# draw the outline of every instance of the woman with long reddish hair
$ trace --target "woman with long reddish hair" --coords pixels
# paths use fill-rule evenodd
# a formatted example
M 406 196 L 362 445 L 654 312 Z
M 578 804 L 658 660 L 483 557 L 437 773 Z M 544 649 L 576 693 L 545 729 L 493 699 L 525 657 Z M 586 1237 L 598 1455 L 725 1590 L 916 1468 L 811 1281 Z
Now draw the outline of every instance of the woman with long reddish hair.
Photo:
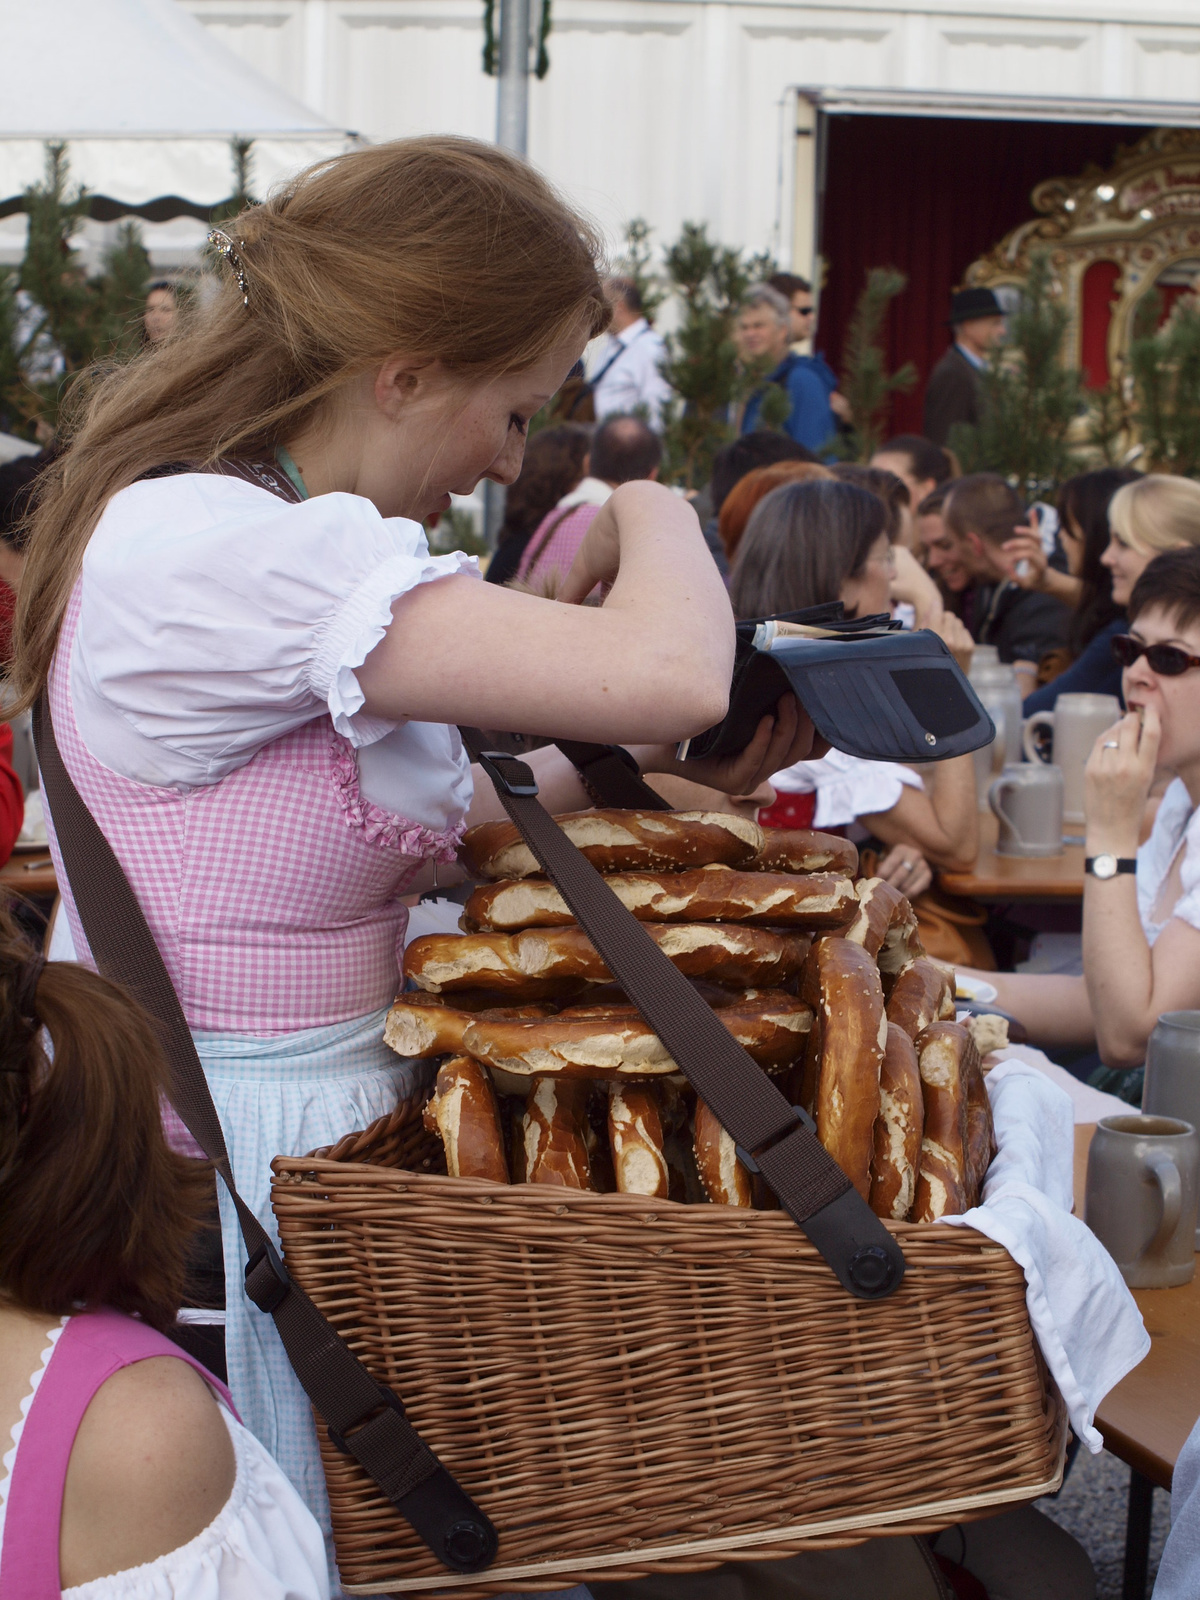
M 475 782 L 455 724 L 631 745 L 645 769 L 675 772 L 675 742 L 716 723 L 727 705 L 734 630 L 727 597 L 689 506 L 652 482 L 619 487 L 592 526 L 557 603 L 483 583 L 464 555 L 430 556 L 420 523 L 485 478 L 507 485 L 519 474 L 527 426 L 608 319 L 594 232 L 531 169 L 497 148 L 445 137 L 364 148 L 308 170 L 214 235 L 226 269 L 217 294 L 193 299 L 169 336 L 76 397 L 65 448 L 38 500 L 17 622 L 15 677 L 25 705 L 46 689 L 65 766 L 126 870 L 175 983 L 221 1116 L 240 1192 L 269 1230 L 271 1157 L 309 1152 L 390 1111 L 420 1071 L 383 1045 L 383 1018 L 398 985 L 408 897 L 452 861 L 465 826 L 502 814 L 488 782 Z M 231 1207 L 222 1195 L 228 1377 L 238 1409 L 329 1527 L 311 1410 L 272 1326 L 241 1294 L 243 1248 Z M 687 775 L 740 794 L 806 750 L 812 733 L 789 695 L 740 757 Z M 544 803 L 556 813 L 590 805 L 579 777 L 554 747 L 532 757 Z M 75 951 L 89 957 L 70 886 L 59 876 Z M 613 585 L 603 608 L 578 603 L 600 582 Z
M 225 1388 L 158 1331 L 173 1324 L 183 1293 L 185 1252 L 205 1210 L 211 1183 L 201 1166 L 167 1147 L 158 1106 L 166 1071 L 152 1028 L 130 997 L 81 966 L 46 962 L 19 936 L 8 913 L 0 910 L 0 1593 L 24 1600 L 59 1594 L 109 1600 L 134 1594 L 152 1600 L 318 1600 L 329 1594 L 321 1530 L 284 1475 L 233 1413 Z

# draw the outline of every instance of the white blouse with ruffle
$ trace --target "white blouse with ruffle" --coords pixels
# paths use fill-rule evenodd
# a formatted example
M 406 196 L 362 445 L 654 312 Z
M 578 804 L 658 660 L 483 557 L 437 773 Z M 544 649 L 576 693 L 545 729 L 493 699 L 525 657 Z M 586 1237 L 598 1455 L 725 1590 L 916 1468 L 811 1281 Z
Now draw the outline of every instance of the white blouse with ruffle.
M 356 750 L 362 793 L 375 805 L 440 832 L 461 821 L 473 794 L 469 764 L 454 731 L 443 724 L 389 721 L 368 715 L 355 673 L 391 623 L 393 602 L 420 584 L 463 572 L 479 576 L 476 562 L 461 553 L 433 557 L 419 523 L 382 516 L 367 498 L 334 492 L 291 505 L 241 478 L 186 474 L 135 483 L 110 500 L 84 554 L 81 611 L 71 669 L 72 700 L 81 734 L 91 753 L 107 767 L 137 782 L 179 789 L 210 785 L 248 761 L 264 746 L 325 712 Z

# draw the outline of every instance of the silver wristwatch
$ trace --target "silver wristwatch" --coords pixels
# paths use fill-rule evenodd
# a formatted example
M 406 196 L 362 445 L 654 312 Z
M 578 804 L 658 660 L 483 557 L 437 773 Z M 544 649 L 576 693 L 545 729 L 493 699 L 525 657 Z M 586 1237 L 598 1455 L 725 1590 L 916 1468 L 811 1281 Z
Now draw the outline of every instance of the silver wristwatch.
M 1098 879 L 1105 880 L 1110 879 L 1120 874 L 1136 874 L 1136 858 L 1119 858 L 1109 853 L 1102 853 L 1086 859 L 1084 863 L 1085 873 L 1089 873 Z

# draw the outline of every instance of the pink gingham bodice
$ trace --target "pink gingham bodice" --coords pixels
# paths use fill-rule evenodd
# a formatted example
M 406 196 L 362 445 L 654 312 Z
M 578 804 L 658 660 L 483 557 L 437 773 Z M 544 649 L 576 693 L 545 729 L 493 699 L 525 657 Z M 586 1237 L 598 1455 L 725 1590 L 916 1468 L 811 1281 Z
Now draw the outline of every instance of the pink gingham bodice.
M 215 784 L 183 790 L 142 784 L 114 772 L 90 755 L 77 726 L 70 690 L 71 650 L 81 608 L 78 586 L 65 617 L 48 685 L 57 741 L 76 787 L 111 844 L 142 907 L 193 1030 L 271 1035 L 319 1027 L 362 1016 L 389 1003 L 396 993 L 407 913 L 400 898 L 425 859 L 451 859 L 462 827 L 439 832 L 382 811 L 360 793 L 354 749 L 324 714 L 272 742 Z M 77 956 L 92 964 L 49 817 L 51 847 Z

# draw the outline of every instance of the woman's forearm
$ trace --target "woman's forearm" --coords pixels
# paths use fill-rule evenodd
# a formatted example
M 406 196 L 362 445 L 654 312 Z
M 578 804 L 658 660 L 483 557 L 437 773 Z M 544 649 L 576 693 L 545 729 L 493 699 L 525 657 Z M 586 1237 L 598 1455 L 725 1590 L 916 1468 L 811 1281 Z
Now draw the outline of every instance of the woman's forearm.
M 1082 977 L 1041 974 L 979 972 L 972 975 L 995 986 L 998 992 L 997 1006 L 1015 1017 L 1025 1025 L 1034 1044 L 1053 1048 L 1091 1045 L 1095 1038 L 1087 989 Z
M 395 601 L 391 626 L 357 672 L 368 712 L 386 719 L 456 722 L 586 740 L 657 742 L 689 738 L 722 720 L 732 674 L 734 624 L 727 594 L 690 506 L 659 486 L 640 482 L 622 486 L 602 510 L 609 533 L 596 539 L 597 578 L 616 577 L 603 607 L 568 605 L 455 576 L 421 584 Z
M 1098 1050 L 1104 1063 L 1113 1067 L 1134 1067 L 1144 1059 L 1145 1045 L 1155 1021 L 1152 954 L 1139 918 L 1135 877 L 1123 874 L 1103 882 L 1090 875 L 1085 878 L 1083 914 L 1083 964 L 1093 1015 Z M 1133 856 L 1136 845 L 1127 852 Z
M 938 867 L 961 869 L 972 865 L 978 852 L 978 812 L 972 756 L 964 756 L 921 769 L 929 787 L 925 790 L 906 785 L 895 805 L 889 812 L 866 815 L 859 819 L 886 844 L 913 843 Z
M 1062 600 L 1067 604 L 1073 607 L 1078 604 L 1082 589 L 1081 580 L 1046 564 L 1039 585 L 1040 591 Z

